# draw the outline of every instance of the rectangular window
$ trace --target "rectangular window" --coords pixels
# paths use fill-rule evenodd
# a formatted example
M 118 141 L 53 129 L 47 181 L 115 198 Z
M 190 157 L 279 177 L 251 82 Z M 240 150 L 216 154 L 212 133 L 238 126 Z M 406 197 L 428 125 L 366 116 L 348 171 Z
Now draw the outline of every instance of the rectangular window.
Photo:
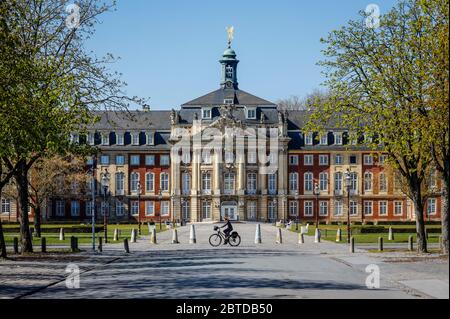
M 204 201 L 202 204 L 202 218 L 205 219 L 210 219 L 211 217 L 211 203 L 207 201 Z
M 109 155 L 101 155 L 100 160 L 100 164 L 103 165 L 109 165 L 110 161 L 109 160 Z
M 343 176 L 342 172 L 336 172 L 334 175 L 334 184 L 335 194 L 337 195 L 342 194 L 342 193 L 343 187 L 342 189 L 343 181 Z
M 364 189 L 367 193 L 368 192 L 372 191 L 372 184 L 373 186 L 372 180 L 372 176 L 373 176 L 371 172 L 366 172 L 364 175 Z
M 399 201 L 396 201 L 394 204 L 394 215 L 398 216 L 403 215 L 403 202 Z
M 124 165 L 125 163 L 125 156 L 121 155 L 116 155 L 115 160 L 116 158 L 116 165 Z
M 304 155 L 304 165 L 311 166 L 313 165 L 313 155 Z
M 137 201 L 131 201 L 130 204 L 130 208 L 131 206 L 130 212 L 132 216 L 137 216 L 139 213 L 139 202 Z
M 357 164 L 357 159 L 356 155 L 352 155 L 350 156 L 349 157 L 349 163 L 352 164 Z
M 169 155 L 161 155 L 160 158 L 160 165 L 163 166 L 169 166 L 170 162 L 170 158 Z
M 130 158 L 130 165 L 137 166 L 141 165 L 140 164 L 140 155 L 131 155 Z
M 369 216 L 373 215 L 373 202 L 371 201 L 365 201 L 364 204 L 364 215 Z
M 334 203 L 334 215 L 337 216 L 341 216 L 343 213 L 343 205 L 341 200 L 336 200 Z
M 313 216 L 314 212 L 313 214 L 313 202 L 311 201 L 305 201 L 304 204 L 304 216 Z
M 202 174 L 202 189 L 203 193 L 208 194 L 210 193 L 211 189 L 211 174 L 208 172 L 206 172 Z
M 427 202 L 427 213 L 430 217 L 430 215 L 435 215 L 436 213 L 436 199 L 434 198 L 429 198 Z
M 379 163 L 380 165 L 384 165 L 387 159 L 387 155 L 380 155 L 379 159 Z
M 322 135 L 320 139 L 320 145 L 328 145 L 328 135 L 326 134 L 324 135 Z
M 290 165 L 294 165 L 297 166 L 298 164 L 298 156 L 296 155 L 290 155 L 289 158 L 289 163 Z
M 10 199 L 3 199 L 2 197 L 1 202 L 1 213 L 3 214 L 7 214 L 11 213 L 11 203 Z
M 257 162 L 257 153 L 255 152 L 248 152 L 248 163 L 251 164 L 256 164 Z
M 343 163 L 343 156 L 340 154 L 336 154 L 335 157 L 335 164 L 338 165 L 342 165 Z
M 210 150 L 206 150 L 208 151 L 203 151 L 202 154 L 202 163 L 205 164 L 211 164 L 211 154 Z
M 388 192 L 387 191 L 387 181 L 386 174 L 382 172 L 382 173 L 379 174 L 379 192 L 384 193 Z
M 110 145 L 109 134 L 110 133 L 102 133 L 101 136 L 101 144 L 104 146 L 108 146 Z
M 145 215 L 148 216 L 154 216 L 154 202 L 152 201 L 146 201 L 145 204 Z
M 255 173 L 248 173 L 247 176 L 247 190 L 249 194 L 256 194 L 257 186 L 257 174 Z
M 132 193 L 137 193 L 140 183 L 140 178 L 139 173 L 135 172 L 132 172 L 130 175 L 130 189 Z
M 234 99 L 224 99 L 224 104 L 229 105 L 235 104 L 234 103 Z
M 56 216 L 62 217 L 65 216 L 65 202 L 61 200 L 57 200 L 59 201 L 56 201 Z
M 370 155 L 365 154 L 364 157 L 364 165 L 373 165 L 373 157 L 374 156 Z
M 182 174 L 182 192 L 185 196 L 186 195 L 190 194 L 191 186 L 191 178 L 190 174 L 186 172 Z
M 313 134 L 311 133 L 307 133 L 305 136 L 305 145 L 313 145 Z
M 227 194 L 231 194 L 234 192 L 235 186 L 235 174 L 233 173 L 225 173 L 224 176 L 224 193 Z
M 269 194 L 273 195 L 276 194 L 277 188 L 277 174 L 275 173 L 271 174 L 268 174 L 268 188 Z
M 190 219 L 190 202 L 187 200 L 183 200 L 181 204 L 182 216 L 182 217 L 185 221 L 189 221 Z
M 321 201 L 319 202 L 320 208 L 319 215 L 322 216 L 328 216 L 328 201 Z
M 290 216 L 298 216 L 298 202 L 296 201 L 290 201 L 289 204 L 289 212 Z
M 88 134 L 88 144 L 92 146 L 93 145 L 95 145 L 95 133 L 91 132 L 89 133 Z
M 160 187 L 161 191 L 168 191 L 169 189 L 169 174 L 167 173 L 161 173 L 160 178 Z
M 119 172 L 115 174 L 116 190 L 116 195 L 124 195 L 124 176 L 125 176 L 123 172 Z
M 268 203 L 268 219 L 272 221 L 277 218 L 277 207 L 275 202 L 270 200 Z
M 329 159 L 328 155 L 319 155 L 319 165 L 328 165 Z
M 149 145 L 154 145 L 154 133 L 146 133 L 146 144 Z
M 77 133 L 71 133 L 70 135 L 70 139 L 72 143 L 77 144 L 78 144 L 80 139 L 79 138 L 79 134 Z
M 80 205 L 79 201 L 71 201 L 71 216 L 74 217 L 80 216 Z
M 380 201 L 379 204 L 379 216 L 387 216 L 388 214 L 387 205 L 387 201 Z
M 101 203 L 101 210 L 100 212 L 103 217 L 106 213 L 106 215 L 109 216 L 110 206 L 110 204 L 109 203 L 105 203 L 103 200 Z
M 161 216 L 169 216 L 170 212 L 169 207 L 170 202 L 168 201 L 162 201 L 161 204 Z
M 297 192 L 298 190 L 298 173 L 290 173 L 289 176 L 289 190 L 292 192 Z
M 133 133 L 131 134 L 132 140 L 132 145 L 135 146 L 139 146 L 140 144 L 140 133 Z
M 92 216 L 93 214 L 93 208 L 94 206 L 92 201 L 87 201 L 85 204 L 85 215 L 88 216 Z
M 247 119 L 256 119 L 256 109 L 254 108 L 247 108 Z
M 251 201 L 247 202 L 247 216 L 248 220 L 256 220 L 257 218 L 257 202 L 255 201 Z
M 352 200 L 350 202 L 350 206 L 349 208 L 351 217 L 352 216 L 356 216 L 358 213 L 358 206 L 356 201 Z
M 211 119 L 212 117 L 212 112 L 211 108 L 202 108 L 202 119 Z
M 123 146 L 125 144 L 124 141 L 124 134 L 122 133 L 116 133 L 116 144 L 120 146 Z
M 154 166 L 155 164 L 155 156 L 153 155 L 146 155 L 145 158 L 145 164 L 148 166 Z
M 119 201 L 117 202 L 116 203 L 116 216 L 124 216 L 125 214 L 125 212 L 124 203 Z
M 335 143 L 337 145 L 342 145 L 343 143 L 342 133 L 340 132 L 338 133 L 334 133 Z
M 307 192 L 312 192 L 313 190 L 313 174 L 309 172 L 308 172 L 304 174 L 304 191 Z

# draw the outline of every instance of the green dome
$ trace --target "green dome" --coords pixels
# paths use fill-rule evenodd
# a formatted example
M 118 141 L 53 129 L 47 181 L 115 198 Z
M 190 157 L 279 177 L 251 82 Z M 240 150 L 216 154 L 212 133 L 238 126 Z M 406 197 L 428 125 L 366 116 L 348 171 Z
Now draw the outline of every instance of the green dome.
M 234 50 L 230 48 L 228 48 L 224 51 L 223 56 L 227 56 L 234 57 L 236 56 L 236 54 Z

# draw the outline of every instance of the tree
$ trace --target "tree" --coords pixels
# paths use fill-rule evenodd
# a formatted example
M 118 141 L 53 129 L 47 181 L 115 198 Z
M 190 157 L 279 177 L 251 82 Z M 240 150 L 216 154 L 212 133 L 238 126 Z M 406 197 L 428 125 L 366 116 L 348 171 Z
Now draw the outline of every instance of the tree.
M 425 14 L 421 5 L 422 1 L 410 0 L 401 2 L 380 18 L 380 26 L 376 28 L 366 20 L 371 18 L 369 14 L 361 11 L 361 20 L 351 21 L 339 30 L 333 31 L 322 42 L 328 46 L 324 51 L 326 59 L 318 63 L 324 67 L 327 78 L 325 84 L 330 92 L 330 99 L 325 103 L 316 105 L 309 128 L 319 127 L 333 118 L 338 117 L 338 124 L 351 130 L 351 138 L 362 135 L 368 136 L 365 143 L 374 150 L 381 146 L 388 155 L 388 164 L 397 170 L 405 180 L 408 186 L 406 194 L 414 203 L 416 222 L 418 252 L 427 252 L 424 222 L 424 203 L 426 196 L 423 192 L 423 184 L 432 161 L 428 135 L 421 124 L 421 117 L 430 108 L 426 88 L 430 85 L 426 60 L 426 49 L 421 45 L 427 36 L 423 21 Z
M 119 78 L 120 74 L 108 72 L 106 65 L 115 61 L 114 57 L 109 54 L 101 59 L 86 51 L 83 44 L 92 34 L 99 16 L 114 7 L 114 3 L 100 4 L 93 0 L 80 0 L 69 16 L 64 15 L 67 8 L 64 1 L 54 0 L 2 0 L 0 4 L 0 9 L 3 14 L 0 32 L 2 38 L 7 40 L 1 50 L 0 72 L 2 76 L 0 80 L 0 118 L 3 118 L 0 137 L 1 141 L 9 145 L 9 152 L 1 155 L 6 168 L 12 175 L 19 190 L 19 203 L 22 253 L 33 252 L 27 209 L 29 197 L 29 187 L 28 178 L 30 169 L 39 159 L 69 152 L 77 153 L 87 151 L 82 146 L 71 143 L 68 137 L 73 132 L 85 133 L 83 128 L 92 123 L 97 119 L 93 112 L 100 109 L 126 109 L 130 103 L 144 104 L 144 100 L 134 97 L 127 97 L 122 90 L 125 84 Z
M 292 110 L 310 110 L 314 105 L 319 103 L 323 103 L 323 101 L 327 99 L 328 93 L 317 89 L 311 93 L 302 98 L 294 95 L 288 98 L 277 100 L 277 106 L 283 110 L 291 111 Z

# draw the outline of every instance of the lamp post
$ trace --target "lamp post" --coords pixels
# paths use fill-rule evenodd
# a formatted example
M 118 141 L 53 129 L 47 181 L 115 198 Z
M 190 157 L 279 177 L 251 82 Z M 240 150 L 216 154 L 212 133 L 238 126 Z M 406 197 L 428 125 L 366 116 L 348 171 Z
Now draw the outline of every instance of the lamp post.
M 351 178 L 351 174 L 350 169 L 347 169 L 346 173 L 345 174 L 345 180 L 347 192 L 348 214 L 347 212 L 347 241 L 350 245 L 350 236 L 351 232 L 350 223 L 350 198 Z
M 107 231 L 107 197 L 109 181 L 109 174 L 107 169 L 105 167 L 105 172 L 102 173 L 102 182 L 104 197 L 104 209 L 103 213 L 104 221 L 104 240 L 105 244 L 106 244 L 108 240 Z
M 162 200 L 162 192 L 160 189 L 158 196 L 159 201 L 160 205 L 159 217 L 160 231 L 162 228 L 161 214 Z
M 92 223 L 92 248 L 95 253 L 95 195 L 96 189 L 95 168 L 96 162 L 95 164 L 96 159 L 95 154 L 92 158 L 92 169 L 91 167 L 92 173 L 91 171 L 92 177 L 91 191 L 92 197 L 91 217 Z
M 141 235 L 141 222 L 140 205 L 141 189 L 141 185 L 139 180 L 137 184 L 138 198 L 138 235 Z
M 315 213 L 316 219 L 316 229 L 320 228 L 319 227 L 319 209 L 318 198 L 320 194 L 320 189 L 318 184 L 316 183 L 315 182 L 314 193 L 314 194 L 316 198 L 316 215 Z
M 272 201 L 273 203 L 273 209 L 276 210 L 277 213 L 276 207 L 277 203 L 276 197 L 275 199 L 274 197 Z M 270 221 L 272 224 L 273 222 L 273 217 L 274 217 L 273 215 L 274 211 L 272 211 L 272 216 L 270 217 L 272 217 Z

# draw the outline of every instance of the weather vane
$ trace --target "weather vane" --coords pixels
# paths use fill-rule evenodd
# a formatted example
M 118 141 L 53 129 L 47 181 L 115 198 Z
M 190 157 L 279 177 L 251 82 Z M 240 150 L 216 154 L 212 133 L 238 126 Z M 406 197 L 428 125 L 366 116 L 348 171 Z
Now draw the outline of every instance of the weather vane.
M 232 42 L 234 38 L 234 26 L 230 26 L 232 27 L 228 27 L 226 28 L 228 35 L 228 46 L 230 47 Z

